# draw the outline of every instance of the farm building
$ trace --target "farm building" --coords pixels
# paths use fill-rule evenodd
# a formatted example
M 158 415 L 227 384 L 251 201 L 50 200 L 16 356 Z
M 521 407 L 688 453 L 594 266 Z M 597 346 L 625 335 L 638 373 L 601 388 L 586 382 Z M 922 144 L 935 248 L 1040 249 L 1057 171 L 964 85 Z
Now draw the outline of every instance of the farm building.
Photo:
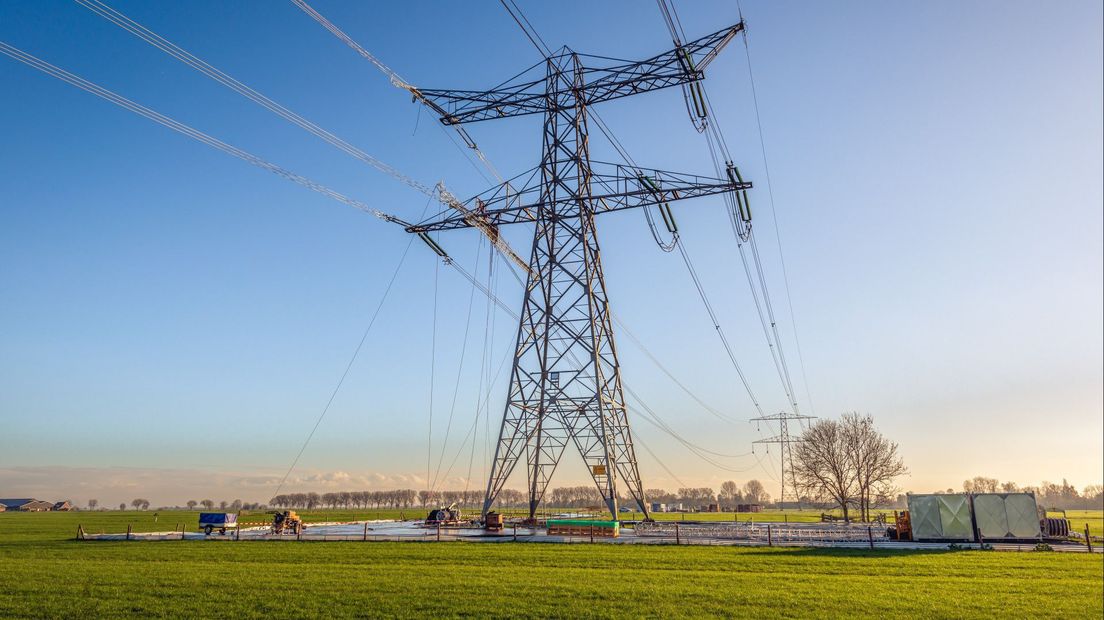
M 55 511 L 72 511 L 74 506 L 68 501 L 61 501 L 54 504 L 52 510 Z
M 54 509 L 53 503 L 30 498 L 17 498 L 15 499 L 0 499 L 0 505 L 3 505 L 6 510 L 11 511 L 36 512 L 49 511 Z

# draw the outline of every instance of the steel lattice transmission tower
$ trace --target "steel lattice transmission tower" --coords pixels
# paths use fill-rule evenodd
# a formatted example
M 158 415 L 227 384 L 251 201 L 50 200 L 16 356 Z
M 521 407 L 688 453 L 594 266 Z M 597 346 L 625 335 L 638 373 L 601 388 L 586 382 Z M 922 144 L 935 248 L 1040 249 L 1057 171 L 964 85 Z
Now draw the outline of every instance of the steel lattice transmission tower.
M 790 477 L 790 486 L 795 500 L 799 500 L 799 494 L 796 487 L 796 478 L 793 468 L 792 444 L 802 441 L 792 437 L 789 430 L 789 422 L 813 419 L 815 417 L 795 413 L 781 412 L 777 414 L 763 416 L 751 419 L 751 421 L 760 422 L 777 423 L 779 427 L 779 434 L 771 437 L 755 441 L 752 444 L 779 444 L 781 453 L 781 488 L 779 502 L 784 502 L 786 498 L 786 477 L 788 472 Z
M 483 507 L 485 515 L 519 462 L 524 462 L 528 481 L 530 515 L 532 519 L 568 443 L 576 446 L 613 517 L 618 518 L 618 489 L 626 489 L 644 513 L 648 512 L 629 425 L 595 225 L 595 215 L 624 209 L 654 206 L 670 216 L 668 202 L 751 188 L 751 184 L 740 181 L 730 163 L 727 178 L 721 179 L 591 161 L 589 150 L 587 107 L 601 102 L 700 81 L 705 67 L 743 27 L 743 22 L 646 60 L 603 67 L 584 66 L 593 58 L 564 48 L 504 85 L 484 91 L 422 89 L 418 93 L 439 113 L 443 124 L 450 125 L 533 114 L 543 114 L 543 150 L 540 165 L 421 223 L 407 227 L 440 251 L 427 233 L 476 227 L 495 240 L 500 225 L 533 222 L 535 229 L 506 405 Z

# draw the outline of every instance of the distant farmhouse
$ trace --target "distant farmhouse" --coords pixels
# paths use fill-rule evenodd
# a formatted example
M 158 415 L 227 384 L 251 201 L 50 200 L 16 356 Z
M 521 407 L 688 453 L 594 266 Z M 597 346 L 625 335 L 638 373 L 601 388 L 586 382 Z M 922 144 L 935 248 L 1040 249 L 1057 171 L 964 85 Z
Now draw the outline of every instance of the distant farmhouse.
M 0 499 L 0 511 L 40 512 L 58 510 L 72 510 L 72 506 L 67 502 L 61 502 L 55 503 L 29 498 L 19 498 L 17 499 Z

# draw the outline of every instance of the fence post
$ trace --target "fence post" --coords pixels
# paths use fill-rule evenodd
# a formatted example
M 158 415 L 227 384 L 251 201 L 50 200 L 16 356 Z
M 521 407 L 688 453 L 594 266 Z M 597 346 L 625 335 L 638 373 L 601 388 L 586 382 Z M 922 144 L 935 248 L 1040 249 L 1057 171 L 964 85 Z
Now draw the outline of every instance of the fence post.
M 83 540 L 84 538 L 84 534 L 82 525 L 78 524 L 76 541 L 77 540 Z M 1090 549 L 1091 551 L 1091 546 Z
M 235 526 L 235 540 L 240 540 L 240 523 L 236 523 Z
M 594 526 L 590 524 L 589 528 L 590 542 L 593 543 L 594 541 Z
M 516 542 L 517 540 L 517 525 L 515 522 L 512 526 L 513 530 L 513 541 Z
M 181 540 L 185 540 L 185 535 L 186 525 L 182 524 L 180 528 L 181 534 Z
M 132 527 L 129 523 L 127 527 L 126 540 L 130 541 L 131 537 Z
M 1091 554 L 1092 550 L 1092 544 L 1088 522 L 1085 525 L 1085 537 L 1088 550 Z
M 365 542 L 367 541 L 368 528 L 368 524 L 367 522 L 364 524 L 363 537 L 362 541 Z
M 874 549 L 874 543 L 872 533 L 872 526 L 868 526 L 868 535 L 869 545 L 871 549 Z
M 301 535 L 303 527 L 301 523 L 298 528 L 296 530 L 296 536 L 297 541 L 301 541 Z
M 768 546 L 773 546 L 772 533 L 772 529 L 770 524 L 767 525 L 768 541 Z
M 680 544 L 679 522 L 675 522 L 676 545 Z
M 436 534 L 436 541 L 440 543 L 441 530 L 441 526 L 440 522 L 437 523 Z

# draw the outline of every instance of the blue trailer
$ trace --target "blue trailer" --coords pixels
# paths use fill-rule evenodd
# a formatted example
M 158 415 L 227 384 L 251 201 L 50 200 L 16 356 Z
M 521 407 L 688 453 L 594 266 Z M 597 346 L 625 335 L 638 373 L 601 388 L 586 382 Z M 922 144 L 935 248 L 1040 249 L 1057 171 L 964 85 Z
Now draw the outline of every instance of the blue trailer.
M 235 528 L 237 524 L 237 514 L 233 513 L 208 513 L 204 512 L 199 514 L 199 527 L 206 535 L 210 535 L 214 530 L 219 530 L 220 534 L 225 534 L 227 530 Z

